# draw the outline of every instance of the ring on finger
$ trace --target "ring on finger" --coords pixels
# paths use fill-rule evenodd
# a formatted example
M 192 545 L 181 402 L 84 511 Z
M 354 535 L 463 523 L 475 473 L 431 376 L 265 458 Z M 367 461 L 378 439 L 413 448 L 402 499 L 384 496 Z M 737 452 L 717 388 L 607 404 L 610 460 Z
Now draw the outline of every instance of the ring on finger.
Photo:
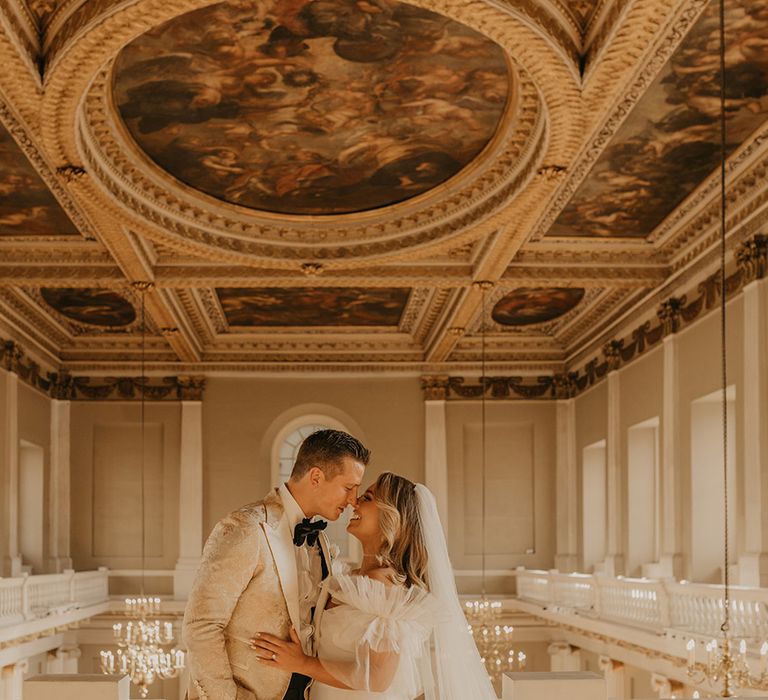
M 274 661 L 276 661 L 277 657 L 277 655 L 276 653 L 272 653 L 271 658 Z

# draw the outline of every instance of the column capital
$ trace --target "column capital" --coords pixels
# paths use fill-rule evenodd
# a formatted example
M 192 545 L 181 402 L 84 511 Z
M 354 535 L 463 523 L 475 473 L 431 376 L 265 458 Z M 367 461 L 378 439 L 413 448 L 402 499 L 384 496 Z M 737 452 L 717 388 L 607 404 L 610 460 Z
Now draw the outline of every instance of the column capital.
M 662 326 L 664 339 L 665 338 L 678 332 L 682 318 L 682 311 L 686 303 L 686 296 L 680 297 L 671 297 L 660 304 L 657 310 L 657 316 Z
M 421 377 L 421 387 L 424 393 L 424 397 L 425 401 L 448 400 L 449 379 L 448 375 L 428 375 Z
M 764 278 L 768 272 L 768 235 L 761 234 L 757 234 L 743 243 L 736 253 L 737 262 L 743 276 L 744 285 L 748 284 L 756 280 Z
M 603 671 L 614 671 L 618 670 L 623 669 L 624 665 L 623 662 L 614 659 L 607 655 L 600 655 L 598 659 L 598 664 L 599 668 Z

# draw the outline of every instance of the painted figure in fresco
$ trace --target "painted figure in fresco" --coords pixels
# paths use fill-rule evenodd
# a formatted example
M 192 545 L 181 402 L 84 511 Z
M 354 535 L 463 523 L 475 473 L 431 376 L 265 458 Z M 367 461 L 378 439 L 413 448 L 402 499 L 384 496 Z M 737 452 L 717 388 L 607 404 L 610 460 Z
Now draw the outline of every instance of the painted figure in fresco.
M 328 599 L 333 563 L 331 551 L 324 529 L 327 520 L 336 521 L 347 507 L 356 504 L 358 491 L 370 453 L 356 438 L 339 430 L 322 430 L 311 434 L 301 445 L 289 481 L 270 492 L 263 500 L 244 506 L 223 518 L 215 527 L 206 544 L 201 565 L 187 603 L 182 632 L 189 654 L 190 683 L 187 700 L 304 700 L 310 679 L 305 674 L 260 663 L 248 644 L 257 628 L 282 640 L 293 640 L 308 657 L 315 656 L 316 636 Z M 317 515 L 326 520 L 313 520 Z
M 398 202 L 428 190 L 456 174 L 487 146 L 505 110 L 511 85 L 503 50 L 472 29 L 429 11 L 392 0 L 278 0 L 274 4 L 245 0 L 203 8 L 175 19 L 129 44 L 119 56 L 115 77 L 115 93 L 122 117 L 135 140 L 158 164 L 181 181 L 211 195 L 240 206 L 290 214 L 334 214 L 361 211 Z

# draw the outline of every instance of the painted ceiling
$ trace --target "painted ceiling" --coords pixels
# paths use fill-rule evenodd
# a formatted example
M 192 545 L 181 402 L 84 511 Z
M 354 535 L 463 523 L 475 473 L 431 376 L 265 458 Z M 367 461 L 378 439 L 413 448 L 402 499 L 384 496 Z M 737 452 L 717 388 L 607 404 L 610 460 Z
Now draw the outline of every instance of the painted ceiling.
M 575 307 L 583 298 L 586 291 L 582 288 L 519 288 L 506 295 L 495 304 L 491 313 L 492 319 L 499 324 L 509 326 L 524 326 L 546 322 L 562 316 Z
M 400 321 L 411 290 L 399 288 L 368 289 L 348 288 L 314 288 L 218 289 L 217 294 L 229 326 L 301 327 L 306 326 L 397 326 Z
M 504 51 L 480 34 L 441 15 L 391 0 L 363 3 L 346 0 L 280 0 L 270 3 L 255 1 L 215 5 L 180 16 L 130 43 L 120 54 L 115 72 L 115 99 L 132 137 L 156 163 L 187 185 L 228 202 L 256 209 L 289 214 L 334 214 L 363 211 L 410 199 L 453 177 L 482 151 L 494 135 L 507 103 L 509 79 Z
M 117 327 L 128 326 L 136 320 L 136 312 L 132 304 L 121 295 L 110 290 L 70 288 L 42 288 L 40 292 L 43 299 L 51 307 L 66 317 L 75 321 L 101 327 Z
M 484 339 L 493 373 L 524 377 L 573 373 L 603 353 L 608 338 L 644 339 L 632 331 L 665 323 L 666 301 L 695 292 L 716 266 L 718 132 L 717 17 L 713 0 L 474 0 L 469 3 L 446 0 L 235 0 L 226 3 L 89 0 L 8 0 L 0 4 L 0 299 L 0 343 L 12 339 L 33 351 L 41 368 L 85 374 L 132 373 L 139 358 L 138 289 L 146 289 L 147 363 L 152 372 L 367 370 L 446 374 L 477 371 Z M 768 226 L 768 9 L 764 2 L 729 0 L 727 7 L 727 103 L 729 256 Z
M 76 236 L 78 232 L 37 172 L 6 129 L 0 126 L 0 236 L 43 236 L 65 234 Z
M 549 232 L 549 236 L 639 238 L 647 237 L 718 165 L 720 156 L 718 3 L 712 2 L 635 107 Z M 727 146 L 730 153 L 768 119 L 768 5 L 745 0 L 727 3 L 726 66 L 727 103 Z

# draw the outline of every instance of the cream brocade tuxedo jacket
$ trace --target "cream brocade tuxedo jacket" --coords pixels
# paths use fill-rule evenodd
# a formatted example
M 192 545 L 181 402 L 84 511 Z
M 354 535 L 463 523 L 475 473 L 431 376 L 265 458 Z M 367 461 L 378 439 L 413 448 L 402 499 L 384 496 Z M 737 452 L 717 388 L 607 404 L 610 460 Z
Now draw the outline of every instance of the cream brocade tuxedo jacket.
M 265 632 L 288 640 L 290 627 L 300 630 L 298 575 L 293 535 L 276 488 L 263 501 L 247 505 L 230 514 L 218 523 L 206 542 L 200 567 L 186 607 L 182 633 L 188 652 L 188 666 L 190 674 L 188 700 L 282 700 L 289 683 L 290 674 L 259 663 L 248 642 L 256 632 Z M 322 583 L 312 625 L 317 629 L 328 597 L 328 577 Z M 321 532 L 320 542 L 329 571 L 331 563 L 327 537 Z

